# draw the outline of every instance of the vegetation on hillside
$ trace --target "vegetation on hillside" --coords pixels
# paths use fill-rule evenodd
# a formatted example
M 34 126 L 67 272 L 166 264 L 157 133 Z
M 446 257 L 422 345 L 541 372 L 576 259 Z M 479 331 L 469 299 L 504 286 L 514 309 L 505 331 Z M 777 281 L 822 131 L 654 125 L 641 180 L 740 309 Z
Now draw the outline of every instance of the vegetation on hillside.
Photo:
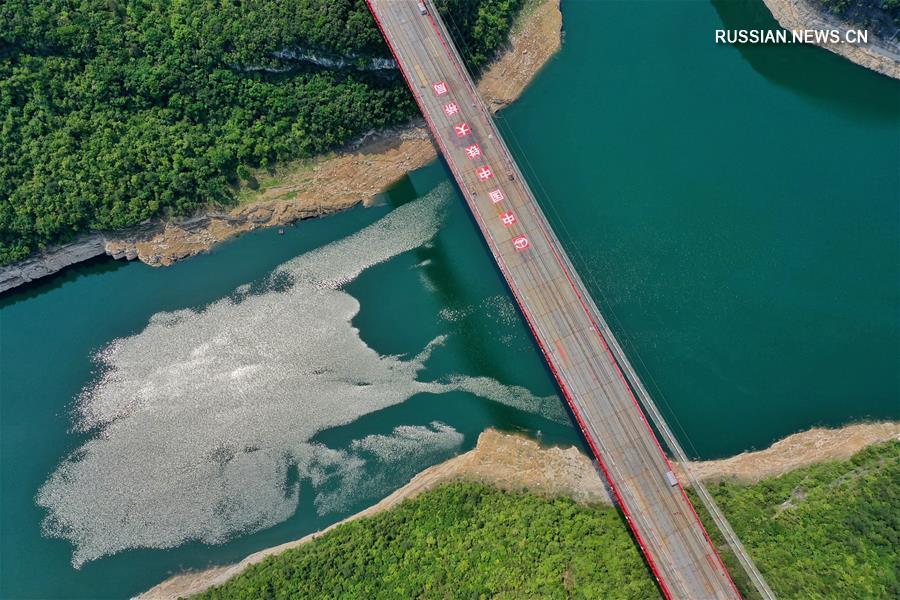
M 818 0 L 818 2 L 830 12 L 852 22 L 864 25 L 869 25 L 882 18 L 887 18 L 900 26 L 900 0 Z
M 548 500 L 529 493 L 511 494 L 477 483 L 453 483 L 428 492 L 389 511 L 341 526 L 318 540 L 259 563 L 225 585 L 202 594 L 201 598 L 464 598 L 497 597 L 563 598 L 576 592 L 594 598 L 658 598 L 656 587 L 646 574 L 646 568 L 619 515 L 610 508 L 587 507 L 565 498 Z
M 479 484 L 453 483 L 428 492 L 389 511 L 340 526 L 319 539 L 260 562 L 232 580 L 199 596 L 204 599 L 313 597 L 320 598 L 469 598 L 473 597 L 562 598 L 566 597 L 640 599 L 660 596 L 617 510 L 604 506 L 581 506 L 568 499 L 545 499 L 529 493 L 507 493 Z M 900 598 L 900 442 L 868 448 L 848 461 L 816 465 L 748 486 L 725 481 L 710 488 L 779 598 Z M 744 595 L 753 597 L 744 579 L 736 577 Z
M 280 54 L 283 50 L 349 60 L 359 67 L 390 55 L 363 0 L 40 0 L 6 0 L 0 3 L 0 265 L 23 258 L 33 250 L 67 239 L 81 231 L 128 228 L 154 216 L 189 214 L 206 205 L 233 202 L 236 182 L 254 168 L 317 154 L 346 142 L 365 131 L 405 121 L 416 113 L 412 99 L 396 70 L 326 69 Z M 505 38 L 517 0 L 474 0 L 460 4 L 458 32 L 476 52 L 468 54 L 479 67 Z
M 852 599 L 900 598 L 900 441 L 864 449 L 849 460 L 815 465 L 747 486 L 731 482 L 722 482 L 708 487 L 768 582 L 779 598 L 819 598 Z M 722 552 L 730 571 L 744 590 L 749 591 L 737 564 L 727 552 Z M 717 533 L 710 525 L 707 530 L 717 539 Z
M 447 28 L 454 40 L 463 59 L 471 71 L 477 74 L 494 56 L 501 45 L 505 42 L 514 18 L 522 7 L 524 0 L 483 0 L 479 2 L 452 0 L 435 0 L 435 4 L 442 16 Z

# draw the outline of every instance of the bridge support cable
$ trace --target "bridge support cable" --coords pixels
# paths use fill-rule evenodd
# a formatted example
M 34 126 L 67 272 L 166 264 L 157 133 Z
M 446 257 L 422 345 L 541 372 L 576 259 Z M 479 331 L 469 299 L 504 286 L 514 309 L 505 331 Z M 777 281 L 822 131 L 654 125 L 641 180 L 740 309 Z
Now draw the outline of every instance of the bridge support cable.
M 432 2 L 385 0 L 366 0 L 410 87 L 482 233 L 572 411 L 621 506 L 639 545 L 666 598 L 737 598 L 741 596 L 680 483 L 672 475 L 672 467 L 661 442 L 663 428 L 653 431 L 650 419 L 656 415 L 637 398 L 640 383 L 542 211 L 474 85 Z M 492 180 L 501 164 L 508 169 L 509 181 Z M 470 160 L 483 155 L 494 165 L 473 166 Z
M 764 600 L 775 600 L 776 597 L 728 521 L 703 483 L 690 468 L 690 461 L 630 363 L 603 318 L 599 313 L 601 326 L 607 333 L 613 353 L 637 395 L 642 405 L 676 460 L 682 467 L 691 486 L 695 491 L 733 553 L 756 590 Z
M 616 361 L 624 372 L 629 384 L 676 461 L 681 465 L 690 485 L 695 491 L 721 534 L 759 595 L 765 600 L 775 600 L 776 597 L 728 521 L 703 483 L 690 469 L 690 460 L 641 380 L 590 294 L 586 294 L 585 299 L 594 315 Z M 508 155 L 513 156 L 499 132 L 495 121 L 489 110 L 482 108 L 487 119 L 495 131 L 498 142 L 505 148 Z M 429 2 L 434 21 L 441 30 L 446 39 L 452 39 L 435 7 Z M 471 93 L 477 97 L 477 89 L 467 70 L 463 69 L 463 77 Z M 580 278 L 567 254 L 563 253 L 561 257 L 573 277 Z M 517 163 L 513 161 L 508 165 L 522 181 L 526 180 Z M 454 44 L 447 44 L 460 65 L 465 64 Z M 548 232 L 560 248 L 564 247 L 550 228 Z

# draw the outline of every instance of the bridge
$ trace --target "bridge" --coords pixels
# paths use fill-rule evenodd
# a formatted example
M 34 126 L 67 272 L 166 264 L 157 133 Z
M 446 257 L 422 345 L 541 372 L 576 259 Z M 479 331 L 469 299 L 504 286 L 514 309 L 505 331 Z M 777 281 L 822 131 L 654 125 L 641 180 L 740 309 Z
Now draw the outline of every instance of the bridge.
M 642 403 L 679 461 L 686 457 L 635 373 L 555 235 L 474 86 L 444 24 L 431 2 L 408 0 L 366 0 L 499 267 L 617 501 L 665 597 L 695 600 L 741 598 L 739 593 L 683 489 L 644 414 Z M 774 597 L 701 485 L 701 496 L 728 541 L 763 597 Z

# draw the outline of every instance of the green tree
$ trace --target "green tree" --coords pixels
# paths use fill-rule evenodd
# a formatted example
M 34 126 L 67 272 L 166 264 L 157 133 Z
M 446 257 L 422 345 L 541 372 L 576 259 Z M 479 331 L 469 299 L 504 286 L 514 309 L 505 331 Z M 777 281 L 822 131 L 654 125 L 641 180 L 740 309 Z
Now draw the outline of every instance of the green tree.
M 362 0 L 7 0 L 0 4 L 0 265 L 19 260 L 34 250 L 68 239 L 82 231 L 126 228 L 152 217 L 189 214 L 210 204 L 227 205 L 235 200 L 236 189 L 230 184 L 259 168 L 328 151 L 371 129 L 404 122 L 415 114 L 415 105 L 398 72 L 324 69 L 278 54 L 287 49 L 329 57 L 348 57 L 362 64 L 390 54 Z M 488 11 L 466 27 L 481 27 L 494 45 L 502 40 L 489 14 L 509 7 L 494 0 L 466 1 L 467 10 Z M 506 11 L 500 22 L 509 24 Z

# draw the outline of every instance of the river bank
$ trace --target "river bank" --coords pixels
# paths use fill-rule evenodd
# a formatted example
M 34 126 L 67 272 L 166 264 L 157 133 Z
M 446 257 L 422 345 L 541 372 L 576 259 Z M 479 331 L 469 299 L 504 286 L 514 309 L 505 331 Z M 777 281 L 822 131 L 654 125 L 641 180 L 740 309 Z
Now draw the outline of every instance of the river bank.
M 115 259 L 138 260 L 155 267 L 166 266 L 206 251 L 218 243 L 259 228 L 288 226 L 297 221 L 329 214 L 372 201 L 377 195 L 406 174 L 433 161 L 438 156 L 423 121 L 417 121 L 405 127 L 368 133 L 345 148 L 330 154 L 281 166 L 274 172 L 257 171 L 253 190 L 245 185 L 239 192 L 240 203 L 229 211 L 213 210 L 187 218 L 145 223 L 139 228 L 125 232 L 92 233 L 0 269 L 0 293 L 57 272 L 64 268 L 105 254 Z M 514 23 L 507 47 L 486 70 L 477 87 L 486 101 L 495 111 L 515 100 L 561 45 L 562 18 L 558 0 L 535 0 L 527 4 Z
M 844 32 L 851 29 L 859 29 L 860 26 L 843 20 L 823 9 L 821 5 L 811 0 L 762 0 L 768 9 L 783 28 L 789 30 L 814 29 L 818 30 L 835 29 Z M 868 44 L 854 44 L 825 42 L 816 44 L 857 64 L 896 79 L 900 79 L 900 45 L 896 42 L 890 42 L 879 37 L 877 33 L 870 32 L 871 39 Z
M 322 530 L 293 541 L 254 553 L 236 564 L 176 575 L 140 595 L 141 600 L 158 600 L 188 596 L 222 583 L 268 556 L 280 553 L 314 539 L 343 523 L 379 513 L 446 482 L 460 480 L 487 483 L 504 490 L 528 490 L 551 497 L 568 496 L 579 502 L 612 504 L 611 497 L 592 460 L 576 448 L 543 447 L 533 439 L 488 429 L 481 434 L 474 449 L 419 473 L 406 484 L 376 504 Z M 690 468 L 703 480 L 735 479 L 743 483 L 750 483 L 815 463 L 845 459 L 869 445 L 900 438 L 900 422 L 855 423 L 839 429 L 816 428 L 791 435 L 760 451 L 745 452 L 727 459 L 692 462 Z

